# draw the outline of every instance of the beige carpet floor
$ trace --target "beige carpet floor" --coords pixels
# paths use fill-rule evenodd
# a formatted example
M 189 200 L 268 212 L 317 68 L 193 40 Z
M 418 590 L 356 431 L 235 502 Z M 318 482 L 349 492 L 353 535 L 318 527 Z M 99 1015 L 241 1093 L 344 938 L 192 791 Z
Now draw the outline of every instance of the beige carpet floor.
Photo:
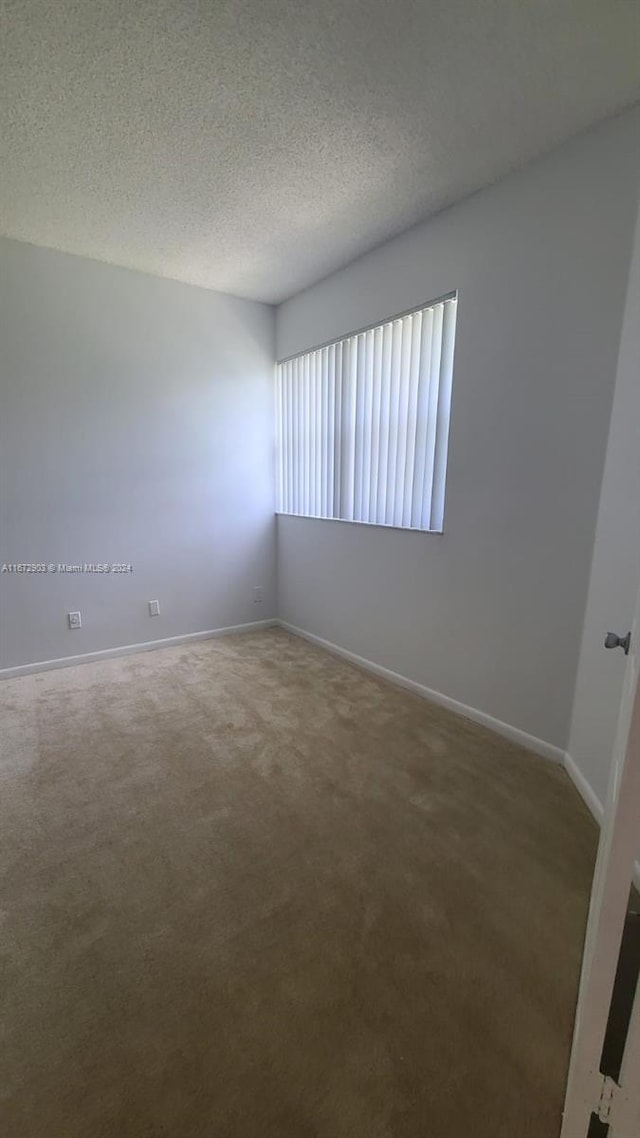
M 0 766 L 2 1034 L 0 1048 L 0 1134 L 12 1138 L 552 1138 L 558 1134 L 597 829 L 561 769 L 484 730 L 358 670 L 277 629 L 64 669 L 0 683 L 3 751 Z

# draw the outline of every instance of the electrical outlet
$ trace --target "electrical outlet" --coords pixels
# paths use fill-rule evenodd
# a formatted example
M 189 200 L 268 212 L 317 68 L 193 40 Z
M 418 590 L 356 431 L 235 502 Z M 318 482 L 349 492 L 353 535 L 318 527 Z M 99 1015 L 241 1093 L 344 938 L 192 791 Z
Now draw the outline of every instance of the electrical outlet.
M 263 599 L 263 591 L 262 586 L 255 586 L 253 590 L 253 600 L 254 604 L 262 603 Z
M 158 600 L 151 600 L 148 602 L 149 614 L 151 617 L 160 615 L 160 609 Z
M 78 612 L 68 612 L 68 623 L 69 629 L 80 629 L 82 626 L 81 612 L 77 611 Z

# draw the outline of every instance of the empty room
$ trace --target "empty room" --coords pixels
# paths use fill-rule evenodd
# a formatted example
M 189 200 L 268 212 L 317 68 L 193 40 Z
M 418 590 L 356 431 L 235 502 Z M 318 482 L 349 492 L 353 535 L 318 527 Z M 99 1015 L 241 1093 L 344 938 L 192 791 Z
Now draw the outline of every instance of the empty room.
M 634 0 L 329 0 L 296 4 L 288 0 L 5 0 L 0 32 L 0 1130 L 8 1138 L 635 1138 L 640 1136 L 640 305 L 640 5 Z

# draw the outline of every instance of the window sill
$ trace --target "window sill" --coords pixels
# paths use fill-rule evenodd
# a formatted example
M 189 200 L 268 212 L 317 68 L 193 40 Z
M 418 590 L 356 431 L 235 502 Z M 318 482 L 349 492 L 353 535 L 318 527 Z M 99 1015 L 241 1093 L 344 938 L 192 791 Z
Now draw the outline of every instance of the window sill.
M 353 519 L 335 518 L 316 515 L 300 514 L 279 510 L 275 510 L 276 516 L 291 517 L 307 520 L 336 523 L 397 531 L 403 533 L 422 534 L 432 536 L 442 536 L 444 531 L 440 529 L 424 529 L 416 527 L 398 526 L 387 523 L 370 522 Z

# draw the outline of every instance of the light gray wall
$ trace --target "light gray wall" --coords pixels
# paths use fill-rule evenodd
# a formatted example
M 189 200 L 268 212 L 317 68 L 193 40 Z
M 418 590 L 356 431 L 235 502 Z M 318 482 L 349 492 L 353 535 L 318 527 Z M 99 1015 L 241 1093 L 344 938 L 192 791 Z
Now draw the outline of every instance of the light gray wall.
M 281 306 L 277 314 L 278 356 L 287 356 L 458 288 L 459 299 L 445 527 L 441 536 L 285 517 L 278 523 L 279 613 L 285 620 L 564 749 L 567 742 L 640 177 L 640 112 L 636 108 L 388 243 Z
M 267 618 L 275 612 L 275 535 L 273 487 L 273 403 L 274 311 L 267 306 L 6 240 L 0 243 L 0 562 L 132 562 L 132 576 L 0 575 L 0 667 L 7 667 Z M 71 632 L 66 629 L 66 611 L 82 610 L 83 630 Z M 147 599 L 160 599 L 161 617 L 148 617 Z M 253 585 L 264 587 L 264 603 L 253 604 Z
M 628 288 L 606 458 L 602 485 L 569 742 L 569 752 L 601 803 L 605 801 L 626 658 L 620 651 L 606 651 L 603 647 L 604 634 L 610 630 L 624 634 L 629 629 L 640 584 L 640 219 L 639 215 Z

